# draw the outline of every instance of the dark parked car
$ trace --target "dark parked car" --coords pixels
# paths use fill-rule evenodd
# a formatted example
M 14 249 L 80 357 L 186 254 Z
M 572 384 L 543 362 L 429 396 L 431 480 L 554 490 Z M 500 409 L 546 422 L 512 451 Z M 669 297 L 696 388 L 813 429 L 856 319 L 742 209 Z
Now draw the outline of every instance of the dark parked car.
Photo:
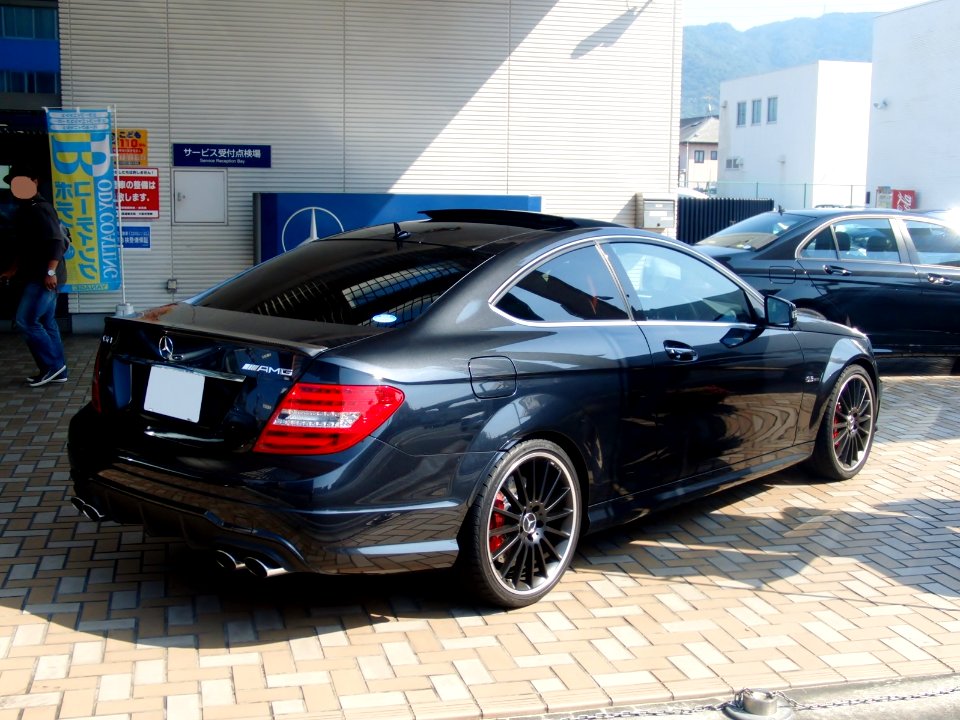
M 834 321 L 858 328 L 869 336 L 878 355 L 960 355 L 960 235 L 947 222 L 928 215 L 876 209 L 810 209 L 793 211 L 771 211 L 743 220 L 697 243 L 695 248 L 727 265 L 764 294 L 782 297 Z
M 267 576 L 294 571 L 328 573 L 385 572 L 455 566 L 472 597 L 508 607 L 536 602 L 560 580 L 583 533 L 630 520 L 694 495 L 702 495 L 805 461 L 820 478 L 845 479 L 862 469 L 871 448 L 879 402 L 876 365 L 866 335 L 821 319 L 799 318 L 790 302 L 761 296 L 729 271 L 683 244 L 647 232 L 596 222 L 509 211 L 446 210 L 426 213 L 430 219 L 373 227 L 307 243 L 190 299 L 130 317 L 108 317 L 97 360 L 91 401 L 70 424 L 69 447 L 76 506 L 90 518 L 145 525 L 151 534 L 181 536 L 193 546 L 215 550 L 222 565 Z

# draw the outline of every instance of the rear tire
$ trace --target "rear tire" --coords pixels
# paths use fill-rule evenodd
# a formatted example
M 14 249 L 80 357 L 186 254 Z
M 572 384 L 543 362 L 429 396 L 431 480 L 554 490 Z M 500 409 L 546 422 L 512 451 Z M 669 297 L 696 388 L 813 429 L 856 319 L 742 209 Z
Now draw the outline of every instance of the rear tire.
M 544 440 L 531 440 L 520 443 L 504 455 L 491 471 L 466 518 L 460 535 L 460 554 L 456 565 L 463 585 L 472 595 L 492 604 L 509 608 L 523 607 L 537 602 L 555 587 L 573 558 L 581 525 L 581 496 L 575 468 L 567 455 L 559 446 Z
M 877 412 L 875 387 L 871 376 L 858 364 L 846 368 L 840 375 L 828 400 L 817 436 L 814 453 L 807 463 L 808 468 L 818 475 L 831 480 L 849 479 L 858 473 L 866 462 L 873 442 Z

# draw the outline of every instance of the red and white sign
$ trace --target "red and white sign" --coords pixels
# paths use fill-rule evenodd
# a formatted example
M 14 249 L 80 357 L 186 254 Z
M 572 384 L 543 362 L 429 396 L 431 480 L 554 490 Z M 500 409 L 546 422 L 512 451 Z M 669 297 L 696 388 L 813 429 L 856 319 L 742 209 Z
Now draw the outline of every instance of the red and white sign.
M 160 203 L 159 176 L 158 168 L 135 168 L 123 167 L 118 169 L 118 200 L 121 219 L 159 219 Z
M 917 194 L 915 190 L 910 190 L 892 189 L 892 205 L 893 209 L 911 211 L 916 210 L 917 204 Z

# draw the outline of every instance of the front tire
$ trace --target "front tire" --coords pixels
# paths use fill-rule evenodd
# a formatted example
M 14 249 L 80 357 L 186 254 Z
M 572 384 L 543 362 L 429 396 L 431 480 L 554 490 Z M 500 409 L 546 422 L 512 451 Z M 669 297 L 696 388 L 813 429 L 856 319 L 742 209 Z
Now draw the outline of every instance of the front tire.
M 872 378 L 861 366 L 853 365 L 842 372 L 830 395 L 818 433 L 814 452 L 808 463 L 808 467 L 819 475 L 831 480 L 849 479 L 858 473 L 866 462 L 873 442 L 877 412 L 875 387 Z
M 504 455 L 491 471 L 468 514 L 461 532 L 458 568 L 465 588 L 489 603 L 510 608 L 523 607 L 537 602 L 555 587 L 573 558 L 581 524 L 581 494 L 574 466 L 565 452 L 555 444 L 544 440 L 531 440 L 520 443 Z

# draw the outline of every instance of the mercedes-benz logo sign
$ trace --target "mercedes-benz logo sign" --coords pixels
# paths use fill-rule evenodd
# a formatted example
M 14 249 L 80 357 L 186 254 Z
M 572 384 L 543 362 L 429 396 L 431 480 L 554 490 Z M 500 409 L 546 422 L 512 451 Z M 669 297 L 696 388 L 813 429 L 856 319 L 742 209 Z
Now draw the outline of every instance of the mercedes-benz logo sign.
M 174 360 L 174 344 L 172 338 L 165 334 L 161 338 L 158 344 L 159 355 L 165 360 L 170 361 Z

